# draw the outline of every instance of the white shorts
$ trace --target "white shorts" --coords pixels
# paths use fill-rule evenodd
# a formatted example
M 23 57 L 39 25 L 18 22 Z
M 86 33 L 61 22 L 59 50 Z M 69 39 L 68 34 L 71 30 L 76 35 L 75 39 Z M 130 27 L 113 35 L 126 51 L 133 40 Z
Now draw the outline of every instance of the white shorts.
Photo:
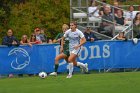
M 77 55 L 78 55 L 79 51 L 80 53 L 81 48 L 77 48 L 79 49 L 72 49 L 74 50 L 70 51 L 70 55 L 71 53 Z

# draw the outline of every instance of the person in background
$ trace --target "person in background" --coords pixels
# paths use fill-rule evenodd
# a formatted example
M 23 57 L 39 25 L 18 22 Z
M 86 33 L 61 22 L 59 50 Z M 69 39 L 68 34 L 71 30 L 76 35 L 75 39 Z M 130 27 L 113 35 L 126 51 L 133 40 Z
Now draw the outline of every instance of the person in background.
M 36 35 L 33 33 L 32 35 L 31 33 L 30 42 L 32 44 L 41 44 L 41 42 L 36 39 Z
M 32 47 L 32 45 L 28 39 L 27 35 L 22 35 L 22 37 L 20 43 L 22 45 L 30 45 L 28 46 Z M 23 77 L 23 74 L 18 74 L 19 77 Z M 32 76 L 34 74 L 29 74 L 27 75 Z
M 127 40 L 124 34 L 124 32 L 120 32 L 116 39 L 119 40 Z
M 132 21 L 135 17 L 136 14 L 134 12 L 134 6 L 130 5 L 128 9 L 128 12 L 126 12 L 126 17 L 125 17 L 127 21 Z
M 47 37 L 45 33 L 44 34 L 44 29 L 41 29 L 40 32 L 40 36 L 41 40 L 43 43 L 47 43 Z
M 8 47 L 13 46 L 19 46 L 21 44 L 19 42 L 13 34 L 13 30 L 12 29 L 8 29 L 7 34 L 7 35 L 3 37 L 2 41 L 2 45 L 7 45 Z M 15 75 L 12 74 L 9 74 L 8 77 L 11 78 Z
M 101 29 L 102 27 L 105 32 L 105 34 L 111 37 L 113 36 L 114 25 L 113 22 L 113 16 L 110 14 L 111 10 L 110 12 L 110 7 L 105 7 L 104 11 L 104 15 L 102 16 L 102 20 Z
M 96 40 L 97 40 L 97 39 L 93 32 L 92 32 L 90 27 L 88 25 L 87 28 L 85 32 L 84 31 L 84 35 L 86 39 L 86 41 L 91 41 L 92 42 Z
M 53 44 L 53 40 L 50 38 L 49 38 L 47 43 L 49 44 Z
M 121 10 L 117 10 L 115 17 L 115 20 L 118 25 L 126 25 L 126 21 L 124 17 L 123 16 L 123 11 Z
M 103 2 L 102 7 L 100 7 L 99 11 L 99 15 L 102 16 L 104 15 L 104 10 L 107 5 L 108 4 L 104 3 Z
M 140 38 L 140 12 L 138 12 L 135 17 L 133 21 L 133 26 L 134 38 Z
M 38 44 L 42 44 L 41 35 L 40 34 L 41 32 L 40 28 L 36 27 L 34 31 L 34 33 L 36 37 L 36 41 L 38 41 Z
M 20 44 L 16 37 L 13 35 L 13 30 L 12 29 L 8 29 L 7 34 L 4 38 L 3 36 L 2 43 L 2 45 L 6 45 L 10 47 L 11 46 L 19 46 Z
M 95 18 L 100 16 L 99 13 L 99 8 L 101 7 L 97 6 L 98 5 L 94 2 L 96 1 L 91 1 L 91 6 L 89 7 L 88 8 L 89 17 L 95 17 Z
M 114 6 L 116 6 L 111 8 L 114 8 L 114 13 L 112 13 L 116 15 L 118 10 L 119 10 L 120 7 L 118 2 L 114 2 Z
M 22 35 L 22 37 L 20 43 L 22 45 L 27 45 L 32 46 L 31 42 L 30 44 L 30 39 L 29 41 L 27 35 Z

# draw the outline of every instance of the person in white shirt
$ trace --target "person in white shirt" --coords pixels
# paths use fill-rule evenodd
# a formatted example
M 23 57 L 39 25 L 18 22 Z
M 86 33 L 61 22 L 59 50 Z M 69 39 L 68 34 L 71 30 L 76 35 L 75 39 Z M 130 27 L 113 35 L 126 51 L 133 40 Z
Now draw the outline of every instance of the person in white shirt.
M 131 7 L 130 5 L 128 9 L 130 10 L 127 12 L 126 13 L 126 17 L 125 17 L 127 21 L 132 21 L 135 17 L 136 13 L 134 11 L 134 6 L 131 5 Z
M 85 72 L 88 72 L 88 68 L 87 65 L 89 64 L 86 63 L 84 64 L 80 62 L 77 62 L 76 59 L 78 57 L 78 53 L 80 52 L 81 47 L 86 41 L 86 40 L 83 33 L 79 30 L 78 31 L 76 22 L 71 22 L 70 25 L 70 29 L 66 31 L 62 39 L 61 48 L 64 48 L 63 47 L 65 37 L 66 38 L 68 38 L 69 42 L 69 49 L 70 55 L 68 59 L 69 65 L 69 73 L 67 77 L 67 78 L 71 78 L 72 76 L 73 68 L 73 64 L 75 66 L 79 66 L 84 69 L 85 69 Z M 62 49 L 60 49 L 62 50 L 64 49 Z
M 92 0 L 91 5 L 92 6 L 88 7 L 88 12 L 90 17 L 99 17 L 100 16 L 99 13 L 99 7 L 97 6 L 96 5 L 95 1 L 93 1 Z

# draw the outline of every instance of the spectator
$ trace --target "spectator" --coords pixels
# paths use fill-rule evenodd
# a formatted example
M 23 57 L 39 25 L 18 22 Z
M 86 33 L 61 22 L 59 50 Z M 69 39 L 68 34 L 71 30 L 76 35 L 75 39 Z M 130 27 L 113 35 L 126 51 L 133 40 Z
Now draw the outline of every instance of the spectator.
M 7 37 L 6 35 L 2 40 L 2 45 L 13 46 L 19 46 L 21 44 L 19 42 L 13 34 L 13 30 L 12 29 L 8 29 L 7 33 Z
M 13 30 L 12 29 L 8 29 L 7 33 L 7 37 L 6 35 L 2 40 L 2 45 L 6 45 L 10 47 L 11 46 L 19 46 L 21 44 L 19 42 L 13 34 Z M 9 76 L 9 78 L 13 77 L 15 75 L 12 74 L 7 75 Z
M 53 40 L 51 38 L 49 39 L 48 40 L 48 44 L 53 44 Z
M 30 41 L 31 44 L 41 44 L 41 42 L 36 39 L 36 35 L 35 34 L 31 34 Z
M 22 37 L 20 43 L 22 45 L 27 45 L 32 46 L 32 45 L 28 39 L 27 35 L 22 35 Z M 23 74 L 18 74 L 19 77 L 23 77 Z M 29 74 L 27 75 L 32 76 L 34 74 Z
M 113 6 L 114 10 L 114 13 L 112 13 L 116 15 L 118 10 L 119 10 L 120 6 L 119 8 L 119 3 L 118 2 L 114 2 L 114 8 Z
M 129 5 L 128 12 L 126 12 L 126 20 L 131 21 L 134 19 L 136 14 L 134 12 L 134 6 L 131 5 L 130 7 Z
M 40 34 L 41 40 L 43 43 L 47 43 L 47 37 L 44 32 L 44 29 L 41 29 Z
M 124 37 L 124 32 L 120 32 L 116 39 L 119 40 L 127 40 L 125 36 Z
M 40 33 L 41 34 L 40 28 L 36 27 L 38 28 L 35 28 L 34 32 L 36 37 L 36 39 L 38 42 L 38 44 L 41 44 L 42 42 L 41 37 Z
M 123 11 L 121 10 L 117 10 L 115 17 L 115 20 L 117 24 L 121 25 L 125 25 L 126 23 L 126 21 L 124 17 L 123 16 Z
M 97 39 L 93 32 L 92 32 L 90 27 L 87 27 L 86 32 L 85 30 L 84 35 L 86 39 L 86 41 L 91 41 L 92 42 L 96 40 L 97 40 Z
M 32 45 L 28 39 L 27 35 L 23 35 L 20 42 L 21 45 L 27 45 L 32 46 Z
M 100 9 L 99 10 L 99 15 L 102 16 L 104 15 L 104 10 L 107 5 L 107 4 L 104 3 Z
M 89 16 L 92 17 L 99 17 L 100 16 L 99 13 L 99 6 L 96 5 L 95 1 L 93 1 L 92 0 L 91 5 L 92 6 L 88 7 Z
M 134 17 L 133 26 L 134 38 L 140 38 L 140 13 L 139 11 L 136 15 L 135 19 Z
M 104 11 L 104 15 L 102 17 L 102 24 L 101 25 L 103 29 L 105 32 L 105 34 L 112 37 L 114 35 L 112 33 L 114 29 L 114 24 L 112 23 L 113 21 L 113 16 L 109 13 L 111 12 L 109 7 L 105 7 Z
M 35 44 L 36 42 L 36 38 L 35 34 L 31 34 L 30 41 L 31 44 Z

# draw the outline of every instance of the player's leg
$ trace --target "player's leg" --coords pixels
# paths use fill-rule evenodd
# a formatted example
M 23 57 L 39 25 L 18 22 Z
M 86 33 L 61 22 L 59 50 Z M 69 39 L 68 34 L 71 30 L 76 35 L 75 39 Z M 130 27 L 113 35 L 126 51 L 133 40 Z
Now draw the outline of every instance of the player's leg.
M 67 77 L 65 78 L 71 78 L 72 76 L 73 70 L 73 66 L 78 64 L 76 62 L 76 58 L 77 56 L 75 54 L 71 53 L 68 59 L 69 65 L 69 73 Z
M 83 64 L 85 63 L 75 61 L 74 64 L 74 66 L 80 67 L 81 68 L 83 72 L 88 72 L 88 64 L 87 63 Z M 76 57 L 78 57 L 79 53 L 81 50 L 81 48 L 78 49 L 71 52 L 76 55 L 78 55 Z M 75 58 L 75 59 L 76 59 L 77 58 Z
M 50 73 L 50 75 L 52 75 L 57 76 L 57 72 L 59 65 L 59 60 L 64 59 L 67 57 L 64 53 L 59 54 L 57 57 L 56 55 L 55 62 L 54 72 Z
M 85 64 L 81 62 L 77 62 L 77 66 L 79 66 L 82 70 L 82 72 L 84 72 L 88 73 L 88 64 L 86 62 Z
M 67 77 L 65 78 L 71 78 L 72 76 L 73 70 L 73 66 L 77 66 L 76 57 L 77 59 L 77 54 L 80 49 L 76 50 L 75 49 L 72 51 L 70 51 L 70 55 L 68 59 L 69 63 L 70 61 L 69 66 L 69 73 Z

